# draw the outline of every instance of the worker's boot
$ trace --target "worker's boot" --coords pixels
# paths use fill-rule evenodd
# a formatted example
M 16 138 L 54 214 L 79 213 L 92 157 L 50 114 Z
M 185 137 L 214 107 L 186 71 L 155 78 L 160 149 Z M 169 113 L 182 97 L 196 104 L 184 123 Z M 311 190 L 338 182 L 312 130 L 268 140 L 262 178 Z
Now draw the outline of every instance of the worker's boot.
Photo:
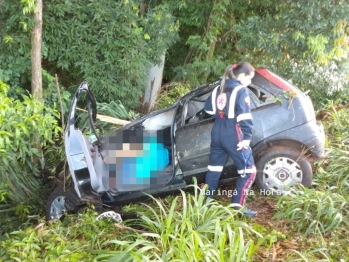
M 249 218 L 257 216 L 257 214 L 258 212 L 254 210 L 249 209 L 249 208 L 245 206 L 243 207 L 234 207 L 234 209 L 239 211 L 238 216 L 240 217 L 245 216 L 243 217 Z

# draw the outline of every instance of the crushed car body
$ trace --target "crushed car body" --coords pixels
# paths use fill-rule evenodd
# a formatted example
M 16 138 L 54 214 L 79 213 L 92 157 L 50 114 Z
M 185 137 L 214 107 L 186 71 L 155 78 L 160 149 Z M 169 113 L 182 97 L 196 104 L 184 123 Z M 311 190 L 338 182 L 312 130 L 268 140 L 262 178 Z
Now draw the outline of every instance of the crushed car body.
M 198 183 L 203 182 L 208 164 L 210 148 L 210 132 L 215 120 L 213 116 L 205 112 L 204 107 L 205 102 L 215 87 L 220 84 L 220 79 L 213 83 L 203 85 L 186 94 L 170 107 L 150 113 L 126 125 L 107 136 L 102 136 L 97 132 L 94 124 L 97 112 L 95 99 L 86 81 L 80 85 L 73 98 L 65 133 L 65 152 L 74 184 L 74 197 L 59 189 L 48 199 L 46 215 L 48 219 L 60 218 L 64 212 L 68 212 L 67 204 L 79 200 L 99 202 L 106 206 L 112 206 L 143 197 L 145 193 L 151 194 L 170 193 L 174 190 L 184 188 L 196 178 Z M 250 105 L 254 123 L 253 138 L 251 144 L 257 168 L 256 185 L 261 189 L 274 193 L 283 192 L 293 186 L 299 184 L 309 187 L 312 181 L 312 173 L 311 162 L 325 157 L 324 149 L 325 137 L 323 126 L 316 121 L 314 109 L 310 98 L 295 86 L 265 68 L 257 69 L 249 89 L 251 101 Z M 98 140 L 92 142 L 76 127 L 75 114 L 78 99 L 81 93 L 85 93 L 91 128 Z M 232 183 L 238 175 L 232 161 L 229 157 L 220 179 L 220 184 Z M 60 206 L 57 202 L 58 197 L 62 199 Z

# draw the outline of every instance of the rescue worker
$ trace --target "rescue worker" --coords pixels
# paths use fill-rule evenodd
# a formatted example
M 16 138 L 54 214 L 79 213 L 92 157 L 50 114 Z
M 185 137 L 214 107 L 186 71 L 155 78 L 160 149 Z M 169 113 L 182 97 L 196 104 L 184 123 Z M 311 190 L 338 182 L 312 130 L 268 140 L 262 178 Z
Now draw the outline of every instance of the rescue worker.
M 232 158 L 240 176 L 238 178 L 236 184 L 236 189 L 232 197 L 232 203 L 236 204 L 234 208 L 240 211 L 239 215 L 243 214 L 247 218 L 256 216 L 257 212 L 249 209 L 244 205 L 249 191 L 255 179 L 256 173 L 256 169 L 251 149 L 249 146 L 252 138 L 252 130 L 253 126 L 252 117 L 250 110 L 250 99 L 247 87 L 254 76 L 254 69 L 248 62 L 240 62 L 239 64 L 229 65 L 226 70 L 221 82 L 220 86 L 214 89 L 210 97 L 205 101 L 205 111 L 209 114 L 215 114 L 215 121 L 211 133 L 210 158 L 205 181 L 208 186 L 208 190 L 206 194 L 208 197 L 213 198 L 214 192 L 217 188 L 219 179 L 228 155 Z

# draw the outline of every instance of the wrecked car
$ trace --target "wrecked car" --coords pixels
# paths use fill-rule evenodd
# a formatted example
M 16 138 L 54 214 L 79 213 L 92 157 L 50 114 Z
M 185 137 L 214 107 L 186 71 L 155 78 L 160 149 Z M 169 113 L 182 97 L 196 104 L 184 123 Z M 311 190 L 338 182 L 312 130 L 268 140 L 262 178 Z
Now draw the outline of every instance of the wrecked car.
M 112 207 L 128 201 L 135 201 L 146 193 L 153 195 L 161 193 L 168 193 L 184 188 L 196 178 L 199 183 L 204 182 L 210 151 L 210 134 L 215 118 L 204 111 L 204 103 L 215 87 L 220 84 L 220 79 L 212 83 L 202 85 L 185 95 L 170 107 L 150 113 L 124 126 L 108 136 L 102 136 L 95 128 L 96 112 L 96 101 L 86 81 L 81 84 L 74 95 L 65 132 L 65 151 L 74 187 L 64 191 L 59 187 L 49 196 L 46 208 L 47 219 L 61 218 L 66 212 L 74 210 L 78 202 L 88 201 L 101 204 L 105 207 Z M 299 184 L 309 187 L 312 182 L 312 171 L 311 162 L 325 157 L 324 150 L 325 135 L 321 123 L 316 121 L 313 105 L 308 95 L 277 75 L 263 67 L 255 70 L 255 75 L 249 88 L 251 103 L 251 109 L 254 123 L 253 136 L 251 143 L 257 170 L 255 183 L 262 192 L 277 194 Z M 75 114 L 78 98 L 85 92 L 91 128 L 97 140 L 92 142 L 76 127 Z M 221 175 L 220 184 L 231 184 L 238 175 L 231 158 L 229 157 Z

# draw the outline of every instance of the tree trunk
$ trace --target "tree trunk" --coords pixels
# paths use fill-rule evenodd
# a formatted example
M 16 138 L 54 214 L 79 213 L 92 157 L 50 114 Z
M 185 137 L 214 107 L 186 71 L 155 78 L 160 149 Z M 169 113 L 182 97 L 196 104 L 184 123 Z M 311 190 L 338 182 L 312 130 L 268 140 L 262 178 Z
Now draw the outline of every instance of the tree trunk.
M 147 80 L 148 86 L 143 95 L 141 99 L 143 100 L 142 103 L 143 104 L 141 108 L 139 108 L 141 112 L 146 113 L 148 113 L 153 110 L 159 94 L 161 90 L 161 86 L 162 82 L 163 74 L 165 59 L 165 53 L 162 57 L 162 63 L 159 65 L 154 65 L 150 68 L 148 78 Z
M 43 0 L 36 0 L 36 11 L 34 15 L 35 24 L 32 35 L 31 44 L 32 44 L 31 51 L 32 76 L 31 85 L 31 92 L 34 98 L 41 100 L 43 100 L 42 80 L 41 63 L 41 56 L 42 34 L 42 26 L 43 22 L 42 20 Z
M 33 98 L 38 100 L 43 101 L 42 75 L 41 55 L 42 39 L 42 26 L 43 22 L 42 17 L 43 4 L 43 0 L 36 0 L 36 8 L 34 16 L 35 21 L 35 25 L 32 33 L 31 46 L 31 62 L 32 72 L 31 87 L 31 91 Z M 40 142 L 37 135 L 35 139 L 37 144 L 35 146 L 41 156 L 43 153 Z M 39 165 L 40 161 L 39 157 L 34 156 L 33 160 L 35 165 Z M 45 164 L 41 162 L 41 167 Z M 41 159 L 43 162 L 43 156 Z

